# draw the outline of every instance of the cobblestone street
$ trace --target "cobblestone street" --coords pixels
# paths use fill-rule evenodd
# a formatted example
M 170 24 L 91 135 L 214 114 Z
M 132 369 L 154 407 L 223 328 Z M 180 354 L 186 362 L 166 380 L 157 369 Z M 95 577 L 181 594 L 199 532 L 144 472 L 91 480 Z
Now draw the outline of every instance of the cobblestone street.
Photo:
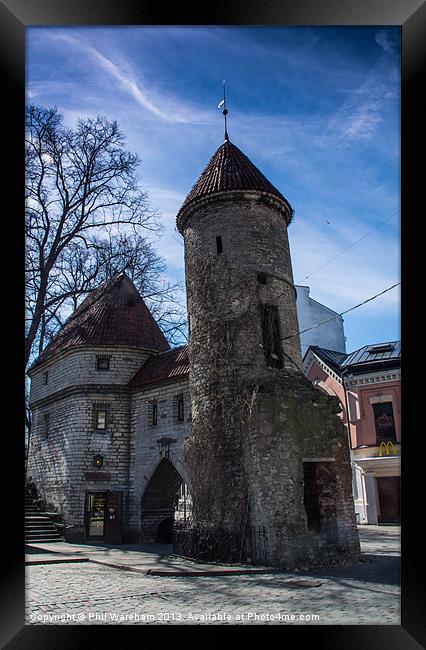
M 87 562 L 31 565 L 26 567 L 26 623 L 31 624 L 216 624 L 331 624 L 400 624 L 399 552 L 400 548 L 400 528 L 396 526 L 359 526 L 363 555 L 363 562 L 351 569 L 327 569 L 296 573 L 215 576 L 207 577 L 165 577 L 151 576 Z M 288 584 L 291 579 L 320 581 L 321 586 L 301 587 Z

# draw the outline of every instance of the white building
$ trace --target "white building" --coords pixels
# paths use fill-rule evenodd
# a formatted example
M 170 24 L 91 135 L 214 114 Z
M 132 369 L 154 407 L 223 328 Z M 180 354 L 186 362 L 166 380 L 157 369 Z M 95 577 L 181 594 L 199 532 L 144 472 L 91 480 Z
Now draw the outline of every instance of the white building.
M 297 295 L 297 311 L 299 327 L 299 332 L 330 319 L 335 316 L 333 319 L 300 335 L 302 358 L 304 357 L 310 345 L 312 345 L 342 353 L 346 353 L 346 340 L 344 335 L 343 322 L 343 318 L 334 311 L 310 297 L 310 288 L 306 286 L 302 286 L 296 285 Z

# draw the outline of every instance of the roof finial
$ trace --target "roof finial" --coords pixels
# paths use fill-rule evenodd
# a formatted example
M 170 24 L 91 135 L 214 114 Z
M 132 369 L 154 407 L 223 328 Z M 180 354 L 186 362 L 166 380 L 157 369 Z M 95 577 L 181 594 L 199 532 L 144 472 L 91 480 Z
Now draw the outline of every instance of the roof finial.
M 227 130 L 227 117 L 228 111 L 226 107 L 226 99 L 225 88 L 226 82 L 227 81 L 223 80 L 223 98 L 218 105 L 218 108 L 224 107 L 223 108 L 222 112 L 224 116 L 225 134 L 225 141 L 229 141 L 229 138 Z

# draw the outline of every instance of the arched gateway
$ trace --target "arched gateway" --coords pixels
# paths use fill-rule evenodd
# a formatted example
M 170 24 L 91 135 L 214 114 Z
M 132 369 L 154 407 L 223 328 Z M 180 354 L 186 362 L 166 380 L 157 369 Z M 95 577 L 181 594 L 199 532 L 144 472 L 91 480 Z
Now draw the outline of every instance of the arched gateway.
M 182 500 L 186 500 L 186 489 L 185 484 L 181 476 L 174 466 L 167 458 L 163 458 L 158 465 L 146 487 L 141 500 L 141 534 L 140 539 L 141 543 L 151 543 L 155 542 L 166 543 L 173 543 L 173 525 Z

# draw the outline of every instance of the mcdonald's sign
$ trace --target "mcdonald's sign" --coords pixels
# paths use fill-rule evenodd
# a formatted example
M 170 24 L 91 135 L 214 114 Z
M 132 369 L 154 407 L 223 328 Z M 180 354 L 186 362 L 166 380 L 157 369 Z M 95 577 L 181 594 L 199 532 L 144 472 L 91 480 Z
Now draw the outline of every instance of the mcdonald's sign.
M 384 442 L 383 440 L 380 444 L 379 451 L 379 456 L 382 457 L 383 455 L 383 451 L 385 448 L 385 452 L 387 456 L 390 455 L 390 449 L 392 449 L 393 456 L 397 454 L 396 449 L 392 441 Z

